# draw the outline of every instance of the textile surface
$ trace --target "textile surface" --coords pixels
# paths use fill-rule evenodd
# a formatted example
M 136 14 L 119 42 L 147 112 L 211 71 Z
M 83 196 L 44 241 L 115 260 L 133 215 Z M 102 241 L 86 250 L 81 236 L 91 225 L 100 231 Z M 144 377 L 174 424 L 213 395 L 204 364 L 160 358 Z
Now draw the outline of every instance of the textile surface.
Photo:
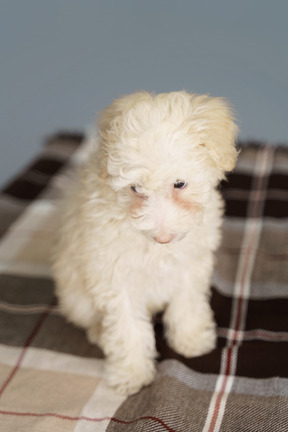
M 285 432 L 288 428 L 288 148 L 248 143 L 242 146 L 236 169 L 221 186 L 226 205 L 222 244 L 216 256 L 217 260 L 212 282 L 212 295 L 211 302 L 218 328 L 217 348 L 211 353 L 194 359 L 185 359 L 171 350 L 164 341 L 161 315 L 155 319 L 156 344 L 159 354 L 157 375 L 153 383 L 136 394 L 126 399 L 107 387 L 103 378 L 103 356 L 99 348 L 90 344 L 83 331 L 66 322 L 58 311 L 49 264 L 53 235 L 57 226 L 57 211 L 60 195 L 70 174 L 85 156 L 81 135 L 65 134 L 51 138 L 36 159 L 2 190 L 0 197 L 0 432 L 31 431 L 52 432 L 75 431 L 79 432 L 116 431 L 208 431 L 270 431 Z

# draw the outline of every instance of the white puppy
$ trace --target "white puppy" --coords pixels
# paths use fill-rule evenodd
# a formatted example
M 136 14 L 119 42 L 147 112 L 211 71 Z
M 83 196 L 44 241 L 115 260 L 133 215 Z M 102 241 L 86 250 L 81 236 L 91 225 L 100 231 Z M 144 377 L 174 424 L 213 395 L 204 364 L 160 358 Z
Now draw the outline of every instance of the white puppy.
M 215 325 L 209 303 L 209 283 L 213 265 L 213 254 L 219 243 L 223 203 L 216 188 L 218 183 L 235 165 L 237 154 L 234 143 L 237 130 L 229 107 L 223 99 L 190 94 L 183 91 L 157 95 L 141 92 L 120 98 L 102 112 L 99 122 L 99 148 L 80 173 L 78 183 L 71 192 L 64 211 L 54 263 L 56 290 L 61 309 L 69 320 L 86 329 L 89 339 L 101 347 L 106 357 L 107 376 L 109 383 L 122 393 L 131 394 L 152 382 L 155 372 L 155 359 L 157 355 L 151 318 L 157 312 L 162 311 L 167 341 L 174 350 L 187 357 L 203 355 L 215 347 Z

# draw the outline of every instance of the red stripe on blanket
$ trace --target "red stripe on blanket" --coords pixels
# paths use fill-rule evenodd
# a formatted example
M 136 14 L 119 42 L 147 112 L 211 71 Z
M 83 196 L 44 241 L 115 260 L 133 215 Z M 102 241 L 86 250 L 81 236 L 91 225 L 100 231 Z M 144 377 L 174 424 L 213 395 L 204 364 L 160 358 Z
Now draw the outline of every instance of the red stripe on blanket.
M 178 432 L 175 430 L 168 426 L 165 422 L 158 418 L 153 416 L 144 416 L 131 420 L 122 420 L 115 417 L 110 417 L 96 418 L 84 416 L 78 416 L 73 417 L 56 413 L 43 413 L 21 412 L 0 410 L 0 415 L 6 415 L 20 417 L 50 417 L 57 418 L 62 420 L 75 421 L 100 422 L 107 420 L 123 424 L 131 424 L 136 423 L 143 420 L 151 420 L 159 424 L 164 427 L 166 431 L 173 432 Z

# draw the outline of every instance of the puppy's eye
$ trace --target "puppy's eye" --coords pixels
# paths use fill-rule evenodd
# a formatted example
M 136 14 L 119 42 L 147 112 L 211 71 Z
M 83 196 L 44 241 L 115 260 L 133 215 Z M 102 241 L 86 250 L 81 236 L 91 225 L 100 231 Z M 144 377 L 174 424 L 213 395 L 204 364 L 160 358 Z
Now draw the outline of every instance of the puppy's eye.
M 143 192 L 142 191 L 142 187 L 138 185 L 132 185 L 131 188 L 132 191 L 136 193 L 136 194 L 140 196 L 144 196 Z
M 173 185 L 175 189 L 183 189 L 187 186 L 187 182 L 186 182 L 182 180 L 177 179 L 174 183 L 174 185 Z

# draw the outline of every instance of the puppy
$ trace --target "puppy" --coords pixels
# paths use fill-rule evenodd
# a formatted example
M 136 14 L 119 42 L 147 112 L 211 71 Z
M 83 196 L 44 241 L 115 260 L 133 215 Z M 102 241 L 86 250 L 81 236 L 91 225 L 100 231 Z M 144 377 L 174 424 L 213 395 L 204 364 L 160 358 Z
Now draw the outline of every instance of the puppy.
M 235 145 L 236 128 L 230 108 L 224 100 L 203 95 L 194 95 L 184 91 L 156 95 L 143 92 L 121 97 L 102 112 L 99 121 L 98 148 L 81 171 L 77 182 L 71 191 L 63 212 L 54 261 L 56 291 L 61 309 L 68 320 L 86 329 L 89 340 L 99 345 L 106 356 L 107 381 L 120 392 L 130 395 L 152 382 L 155 375 L 155 359 L 157 355 L 151 318 L 155 313 L 162 311 L 167 342 L 173 350 L 186 357 L 199 356 L 215 348 L 215 325 L 209 303 L 209 283 L 213 265 L 213 253 L 219 244 L 223 204 L 216 187 L 225 174 L 233 169 L 237 156 Z

